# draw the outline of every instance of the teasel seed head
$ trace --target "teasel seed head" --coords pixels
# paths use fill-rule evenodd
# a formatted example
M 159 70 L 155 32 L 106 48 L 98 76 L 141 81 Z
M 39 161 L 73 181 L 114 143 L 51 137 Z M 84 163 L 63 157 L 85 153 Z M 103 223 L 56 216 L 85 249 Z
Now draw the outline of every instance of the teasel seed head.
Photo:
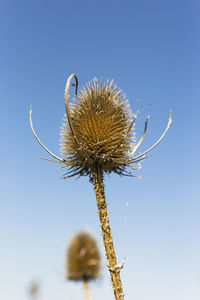
M 150 117 L 146 117 L 144 132 L 139 140 L 135 145 L 135 140 L 134 125 L 138 112 L 132 116 L 125 94 L 111 81 L 99 81 L 95 78 L 78 92 L 78 79 L 75 74 L 71 74 L 68 79 L 65 90 L 65 103 L 66 113 L 61 131 L 61 151 L 64 158 L 61 158 L 51 152 L 39 139 L 34 130 L 32 120 L 32 106 L 30 110 L 30 123 L 34 136 L 40 144 L 55 160 L 46 159 L 51 161 L 58 162 L 64 167 L 68 167 L 68 171 L 63 175 L 63 179 L 77 175 L 80 176 L 87 175 L 91 176 L 97 168 L 102 170 L 104 174 L 114 172 L 120 175 L 132 176 L 131 171 L 137 169 L 138 162 L 147 158 L 146 154 L 159 144 L 168 130 L 172 122 L 171 111 L 170 112 L 169 120 L 165 130 L 159 139 L 151 147 L 141 154 L 134 156 L 135 152 L 142 142 L 147 130 L 147 124 Z M 69 90 L 72 78 L 75 78 L 75 97 L 70 107 L 68 102 L 69 98 Z M 127 170 L 130 166 L 131 172 Z
M 40 286 L 38 282 L 34 280 L 35 281 L 33 281 L 30 283 L 28 291 L 30 296 L 31 297 L 35 299 L 38 295 L 39 293 Z
M 109 81 L 100 82 L 95 78 L 93 81 L 87 84 L 86 88 L 82 88 L 74 101 L 70 111 L 73 126 L 73 132 L 71 128 L 66 116 L 61 131 L 61 148 L 64 159 L 71 168 L 72 173 L 78 173 L 81 175 L 87 175 L 93 173 L 97 166 L 101 168 L 106 173 L 114 172 L 118 173 L 122 173 L 125 167 L 129 162 L 130 159 L 128 155 L 134 142 L 134 135 L 131 114 L 124 93 Z M 74 130 L 76 137 L 73 134 Z
M 89 233 L 85 232 L 80 232 L 74 236 L 70 244 L 67 252 L 66 265 L 66 275 L 69 280 L 76 280 L 74 281 L 80 280 L 87 281 L 95 279 L 100 276 L 100 253 L 98 249 L 97 244 L 93 237 Z

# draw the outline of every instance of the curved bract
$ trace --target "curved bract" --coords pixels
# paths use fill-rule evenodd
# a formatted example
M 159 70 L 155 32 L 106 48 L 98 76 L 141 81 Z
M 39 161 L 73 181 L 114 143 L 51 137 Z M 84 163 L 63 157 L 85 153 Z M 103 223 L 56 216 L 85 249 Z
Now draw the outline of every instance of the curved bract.
M 172 121 L 171 116 L 171 111 L 167 126 L 164 132 L 154 145 L 144 152 L 136 156 L 133 155 L 142 142 L 147 130 L 147 124 L 150 117 L 146 118 L 144 132 L 136 145 L 135 143 L 134 124 L 137 116 L 137 112 L 133 119 L 124 93 L 109 80 L 99 82 L 96 78 L 85 86 L 78 92 L 78 80 L 76 74 L 71 74 L 68 79 L 65 90 L 65 102 L 66 114 L 63 125 L 61 129 L 61 147 L 63 158 L 57 156 L 47 149 L 37 136 L 33 127 L 32 120 L 32 109 L 30 109 L 30 123 L 34 136 L 40 144 L 54 159 L 53 161 L 59 162 L 64 167 L 68 167 L 68 172 L 62 177 L 65 178 L 75 176 L 89 175 L 94 187 L 100 222 L 107 260 L 112 282 L 114 295 L 116 300 L 124 300 L 124 296 L 120 273 L 123 264 L 119 264 L 116 257 L 105 196 L 104 187 L 104 173 L 109 173 L 114 172 L 120 175 L 132 176 L 127 170 L 128 166 L 133 170 L 137 169 L 137 163 L 147 157 L 144 155 L 158 145 L 168 130 Z M 68 261 L 68 278 L 75 280 L 83 279 L 87 298 L 89 297 L 87 282 L 90 279 L 97 277 L 99 268 L 98 261 L 99 256 L 98 252 L 87 250 L 94 248 L 93 242 L 84 235 L 73 241 L 70 252 L 70 257 Z M 69 90 L 71 82 L 74 77 L 76 83 L 75 98 L 69 107 Z
M 137 115 L 133 119 L 125 94 L 109 80 L 100 82 L 95 78 L 78 92 L 78 79 L 75 74 L 71 74 L 67 81 L 65 91 L 65 103 L 66 113 L 61 131 L 61 150 L 63 158 L 57 156 L 47 149 L 37 136 L 33 127 L 32 120 L 32 109 L 30 109 L 30 123 L 34 135 L 43 148 L 58 162 L 64 166 L 68 167 L 68 172 L 62 177 L 65 178 L 77 175 L 91 175 L 98 166 L 104 173 L 114 172 L 120 175 L 130 175 L 126 167 L 131 167 L 135 163 L 146 158 L 145 154 L 152 150 L 163 138 L 169 128 L 172 121 L 171 112 L 167 126 L 163 134 L 155 144 L 143 153 L 134 157 L 135 152 L 143 141 L 147 128 L 147 123 L 150 117 L 148 116 L 145 122 L 145 126 L 144 131 L 138 143 L 135 146 L 135 140 L 134 125 Z M 69 108 L 69 90 L 71 82 L 74 77 L 75 81 L 75 97 Z

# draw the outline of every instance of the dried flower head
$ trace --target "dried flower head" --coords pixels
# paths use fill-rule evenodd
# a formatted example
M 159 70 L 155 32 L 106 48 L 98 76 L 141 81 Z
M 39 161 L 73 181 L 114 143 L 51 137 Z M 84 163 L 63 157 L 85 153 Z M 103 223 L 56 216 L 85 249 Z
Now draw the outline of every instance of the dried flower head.
M 125 100 L 125 96 L 120 89 L 119 89 L 109 81 L 99 83 L 96 78 L 85 87 L 87 88 L 82 88 L 80 92 L 77 96 L 71 109 L 71 116 L 75 139 L 66 117 L 61 132 L 61 149 L 65 160 L 71 168 L 71 171 L 83 175 L 87 175 L 93 172 L 97 165 L 105 172 L 114 172 L 119 173 L 123 172 L 124 168 L 130 161 L 128 154 L 131 149 L 134 139 L 134 135 L 131 129 L 132 125 L 131 114 L 128 108 L 128 104 Z
M 120 275 L 120 271 L 123 265 L 118 263 L 115 252 L 109 221 L 107 205 L 105 198 L 103 177 L 104 173 L 114 172 L 120 175 L 125 175 L 132 176 L 127 170 L 127 168 L 137 169 L 137 163 L 146 158 L 146 154 L 154 148 L 163 138 L 170 126 L 171 122 L 171 111 L 167 126 L 163 134 L 151 148 L 136 156 L 133 155 L 143 140 L 147 129 L 147 124 L 150 117 L 146 118 L 144 131 L 139 141 L 135 144 L 133 128 L 137 114 L 131 120 L 131 115 L 126 98 L 121 90 L 116 87 L 110 80 L 98 82 L 96 78 L 78 93 L 78 80 L 75 74 L 71 74 L 68 79 L 65 90 L 65 100 L 66 116 L 61 131 L 61 147 L 64 158 L 60 158 L 47 149 L 37 136 L 34 130 L 32 122 L 32 110 L 30 110 L 30 123 L 34 135 L 43 148 L 58 162 L 64 167 L 68 167 L 68 172 L 62 177 L 65 178 L 77 175 L 89 175 L 91 180 L 94 185 L 94 190 L 96 195 L 98 211 L 107 260 L 112 282 L 115 299 L 124 299 L 123 290 Z M 99 255 L 91 239 L 85 235 L 75 237 L 70 246 L 67 265 L 69 278 L 76 280 L 82 279 L 86 286 L 87 280 L 97 277 L 99 266 L 98 260 Z M 74 77 L 76 87 L 74 103 L 69 107 L 68 101 L 70 84 Z
M 97 278 L 100 274 L 100 254 L 95 240 L 86 232 L 81 232 L 74 236 L 68 249 L 67 253 L 66 268 L 67 278 L 71 280 L 81 280 L 88 281 Z
M 62 177 L 65 178 L 77 175 L 92 175 L 94 171 L 97 167 L 106 173 L 114 172 L 120 175 L 132 175 L 127 171 L 127 167 L 131 167 L 134 171 L 138 167 L 132 165 L 146 158 L 145 154 L 151 150 L 161 141 L 168 129 L 171 123 L 171 111 L 167 126 L 164 132 L 158 141 L 144 153 L 134 157 L 134 153 L 140 145 L 145 135 L 147 128 L 147 123 L 150 117 L 146 118 L 144 131 L 139 141 L 135 145 L 134 124 L 138 113 L 132 118 L 131 112 L 129 108 L 128 103 L 124 94 L 113 82 L 108 80 L 99 82 L 96 78 L 85 86 L 78 94 L 78 80 L 75 74 L 71 74 L 68 79 L 65 91 L 65 100 L 66 114 L 63 125 L 61 129 L 61 148 L 63 159 L 57 156 L 47 149 L 37 136 L 34 130 L 32 122 L 32 108 L 30 111 L 30 122 L 33 133 L 38 141 L 46 151 L 65 167 L 68 167 L 68 172 Z M 76 89 L 74 101 L 70 109 L 68 104 L 70 82 L 74 76 L 76 83 Z
M 32 281 L 29 286 L 29 289 L 28 290 L 31 297 L 36 298 L 37 294 L 38 295 L 40 287 L 39 283 L 36 281 Z

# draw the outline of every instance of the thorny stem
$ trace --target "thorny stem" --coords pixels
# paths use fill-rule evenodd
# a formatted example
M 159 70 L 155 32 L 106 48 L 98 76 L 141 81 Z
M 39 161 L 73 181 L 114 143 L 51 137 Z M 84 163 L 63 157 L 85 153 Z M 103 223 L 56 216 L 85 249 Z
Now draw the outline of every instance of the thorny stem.
M 109 221 L 109 218 L 107 208 L 107 204 L 105 198 L 103 178 L 103 172 L 100 168 L 96 167 L 96 171 L 93 172 L 93 181 L 97 204 L 99 217 L 100 218 L 100 222 L 105 249 L 108 262 L 108 266 L 111 276 L 112 283 L 115 297 L 116 300 L 123 300 L 124 298 L 122 283 L 120 277 L 120 269 L 123 268 L 119 266 L 117 261 L 112 237 L 111 232 Z
M 86 298 L 86 300 L 91 300 L 92 299 L 90 294 L 88 282 L 87 280 L 83 280 L 83 284 Z

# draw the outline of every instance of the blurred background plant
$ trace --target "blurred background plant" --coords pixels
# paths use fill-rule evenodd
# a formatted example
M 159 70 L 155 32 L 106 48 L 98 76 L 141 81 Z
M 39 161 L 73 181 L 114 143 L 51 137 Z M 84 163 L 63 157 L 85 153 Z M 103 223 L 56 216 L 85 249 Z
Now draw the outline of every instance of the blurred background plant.
M 66 262 L 65 266 L 66 272 L 66 278 L 70 280 L 77 281 L 82 281 L 83 283 L 85 294 L 87 300 L 91 300 L 91 297 L 88 284 L 89 281 L 97 279 L 100 275 L 101 265 L 101 261 L 100 263 L 101 258 L 99 250 L 96 241 L 88 232 L 84 231 L 78 233 L 74 235 L 67 251 Z
M 28 291 L 29 295 L 31 299 L 34 299 L 32 300 L 38 299 L 40 290 L 40 285 L 39 281 L 35 280 L 34 280 L 29 284 Z

